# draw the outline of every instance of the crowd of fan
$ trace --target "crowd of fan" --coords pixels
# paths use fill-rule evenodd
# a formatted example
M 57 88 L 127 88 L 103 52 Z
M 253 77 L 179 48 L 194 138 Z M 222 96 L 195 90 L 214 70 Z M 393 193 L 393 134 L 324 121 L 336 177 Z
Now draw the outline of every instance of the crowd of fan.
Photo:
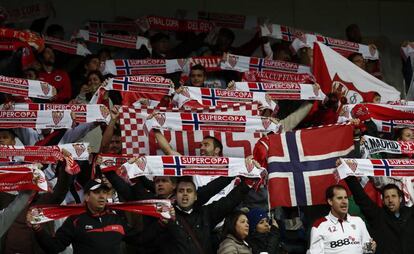
M 393 183 L 399 179 L 383 179 L 376 185 L 383 188 L 384 208 L 380 208 L 367 199 L 358 182 L 352 177 L 346 179 L 354 198 L 349 201 L 341 186 L 336 186 L 327 191 L 327 206 L 278 208 L 269 211 L 265 188 L 256 192 L 250 189 L 253 183 L 243 178 L 228 195 L 212 203 L 206 203 L 233 181 L 233 178 L 219 177 L 202 187 L 196 186 L 192 178 L 159 176 L 151 180 L 145 177 L 139 177 L 131 184 L 126 182 L 113 171 L 105 173 L 91 169 L 100 156 L 91 156 L 90 161 L 78 161 L 82 171 L 76 175 L 70 175 L 64 170 L 65 162 L 59 162 L 55 167 L 47 169 L 48 181 L 54 184 L 53 191 L 49 193 L 34 193 L 25 191 L 17 195 L 13 193 L 0 193 L 0 208 L 7 208 L 1 216 L 1 253 L 54 253 L 71 250 L 70 243 L 75 253 L 304 253 L 310 247 L 310 253 L 325 253 L 317 251 L 324 248 L 324 242 L 315 235 L 340 222 L 342 229 L 356 227 L 364 234 L 364 239 L 381 253 L 412 253 L 414 249 L 413 243 L 408 239 L 414 228 L 412 210 L 402 205 L 400 190 Z M 113 58 L 134 59 L 171 59 L 198 56 L 221 56 L 226 52 L 250 57 L 258 49 L 269 43 L 269 39 L 257 33 L 246 43 L 237 47 L 233 46 L 236 32 L 223 27 L 216 34 L 217 38 L 213 44 L 205 43 L 207 33 L 176 32 L 172 33 L 149 31 L 152 53 L 146 47 L 136 50 L 90 45 L 97 53 L 83 57 L 64 54 L 47 46 L 40 52 L 36 52 L 36 61 L 29 66 L 22 66 L 21 61 L 23 50 L 1 53 L 0 75 L 45 81 L 57 88 L 57 94 L 51 99 L 51 103 L 87 104 L 106 78 L 101 72 L 104 62 Z M 95 123 L 83 123 L 69 130 L 56 130 L 0 129 L 0 145 L 53 145 L 88 140 L 97 145 L 95 153 L 121 154 L 122 148 L 118 106 L 122 100 L 118 92 L 110 91 L 106 96 L 110 106 L 111 120 L 107 125 L 100 126 Z M 261 115 L 272 116 L 282 121 L 288 117 L 300 118 L 284 124 L 285 131 L 312 126 L 336 123 L 338 107 L 343 100 L 337 93 L 327 94 L 327 100 L 319 103 L 318 111 L 310 113 L 314 104 L 310 102 L 296 101 L 278 101 L 279 110 L 274 113 L 264 109 Z M 175 202 L 175 209 L 170 212 L 176 217 L 174 221 L 165 221 L 146 216 L 110 212 L 105 207 L 108 202 L 132 201 L 155 198 L 170 199 Z M 27 224 L 27 212 L 30 206 L 44 204 L 86 203 L 87 213 L 69 217 L 59 226 L 58 222 L 41 225 Z M 191 69 L 186 86 L 222 88 L 226 90 L 228 82 L 241 80 L 240 74 L 232 71 L 207 72 L 202 65 L 195 65 Z M 300 63 L 308 66 L 312 65 L 312 49 L 304 47 L 293 55 L 287 42 L 272 43 L 271 52 L 261 52 L 277 60 Z M 215 137 L 206 136 L 201 143 L 200 154 L 204 156 L 223 156 L 221 143 Z M 366 61 L 358 52 L 347 58 L 356 65 L 381 79 L 377 61 Z M 160 131 L 154 131 L 159 147 L 168 155 L 178 155 Z M 380 137 L 374 122 L 366 121 L 363 128 L 355 133 L 355 137 L 366 135 Z M 51 24 L 44 31 L 47 36 L 63 39 L 65 35 L 63 27 Z M 346 36 L 349 41 L 361 43 L 361 34 L 357 25 L 347 27 Z M 414 137 L 411 129 L 400 129 L 391 140 L 413 141 Z M 26 101 L 28 99 L 1 93 L 1 104 Z M 371 240 L 363 222 L 348 214 L 348 205 L 352 210 L 353 215 L 363 215 L 374 242 Z M 180 73 L 164 75 L 173 80 L 177 90 L 180 86 Z M 374 93 L 368 102 L 380 102 L 380 93 Z M 321 225 L 330 218 L 337 221 L 325 229 Z M 171 96 L 163 99 L 163 106 L 171 106 Z M 327 219 L 319 220 L 312 226 L 316 218 L 326 215 L 330 211 Z M 50 102 L 40 99 L 32 99 L 33 103 Z M 341 220 L 349 221 L 353 226 L 343 224 Z M 125 34 L 122 30 L 108 33 Z M 142 99 L 140 103 L 144 105 L 149 102 Z M 175 43 L 170 37 L 173 33 L 175 37 Z

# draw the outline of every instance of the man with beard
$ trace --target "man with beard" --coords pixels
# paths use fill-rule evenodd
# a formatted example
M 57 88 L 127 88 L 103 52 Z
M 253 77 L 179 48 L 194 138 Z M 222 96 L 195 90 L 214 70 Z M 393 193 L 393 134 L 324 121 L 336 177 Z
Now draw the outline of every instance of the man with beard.
M 43 69 L 39 74 L 39 80 L 47 82 L 56 88 L 58 94 L 50 100 L 56 103 L 67 103 L 71 99 L 72 91 L 71 82 L 68 74 L 66 71 L 55 68 L 55 55 L 53 49 L 49 47 L 45 47 L 45 49 L 40 53 L 39 58 L 41 64 Z
M 321 253 L 334 254 L 338 253 L 349 254 L 347 253 L 357 254 L 361 254 L 369 250 L 374 254 L 376 247 L 376 243 L 372 240 L 362 219 L 348 214 L 348 198 L 346 190 L 342 185 L 332 185 L 326 189 L 326 200 L 330 207 L 330 213 L 326 216 L 316 221 L 313 226 L 311 232 L 310 249 L 309 247 L 308 254 Z
M 356 203 L 360 208 L 367 221 L 374 238 L 378 243 L 377 253 L 396 254 L 403 254 L 414 253 L 414 243 L 411 238 L 414 234 L 414 207 L 406 207 L 404 204 L 404 193 L 394 184 L 387 184 L 382 189 L 383 206 L 381 208 L 369 198 L 363 189 L 356 177 L 350 176 L 345 179 Z

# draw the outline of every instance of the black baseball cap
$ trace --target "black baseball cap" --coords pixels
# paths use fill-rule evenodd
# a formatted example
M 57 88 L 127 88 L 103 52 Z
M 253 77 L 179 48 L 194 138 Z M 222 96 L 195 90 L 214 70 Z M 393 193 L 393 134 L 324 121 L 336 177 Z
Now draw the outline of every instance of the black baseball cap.
M 102 180 L 102 179 L 97 178 L 99 179 L 89 180 L 84 187 L 84 192 L 87 192 L 96 190 L 100 188 L 107 189 L 105 190 L 110 190 L 110 187 L 105 184 Z

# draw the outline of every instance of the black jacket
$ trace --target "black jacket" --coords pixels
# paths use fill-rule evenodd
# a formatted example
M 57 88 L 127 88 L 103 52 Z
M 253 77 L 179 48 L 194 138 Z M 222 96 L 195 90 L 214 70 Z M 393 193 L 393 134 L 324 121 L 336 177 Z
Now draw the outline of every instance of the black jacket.
M 239 204 L 250 189 L 243 181 L 240 185 L 235 188 L 225 197 L 217 201 L 205 206 L 194 206 L 192 212 L 187 213 L 176 208 L 176 221 L 171 221 L 163 228 L 160 229 L 166 232 L 168 241 L 163 244 L 162 253 L 181 254 L 199 254 L 199 252 L 190 233 L 185 228 L 184 224 L 185 222 L 191 227 L 205 254 L 215 253 L 212 249 L 210 237 L 211 232 L 218 223 L 222 220 Z
M 366 218 L 371 230 L 371 235 L 377 243 L 377 247 L 376 254 L 410 254 L 414 253 L 414 243 L 413 239 L 414 233 L 414 207 L 409 208 L 404 206 L 400 208 L 400 215 L 398 218 L 385 207 L 383 208 L 378 207 L 365 193 L 358 180 L 354 177 L 347 177 L 346 181 L 352 193 L 357 204 Z
M 280 240 L 280 234 L 279 229 L 272 225 L 269 233 L 263 233 L 253 232 L 249 234 L 246 240 L 249 245 L 252 249 L 252 253 L 254 254 L 258 254 L 262 252 L 266 252 L 270 254 L 277 254 Z
M 139 244 L 154 239 L 155 235 L 149 230 L 143 234 L 139 234 L 128 226 L 124 218 L 116 214 L 111 211 L 107 210 L 100 214 L 94 215 L 87 211 L 82 214 L 68 217 L 62 226 L 57 231 L 54 237 L 50 236 L 46 231 L 42 229 L 35 233 L 36 238 L 43 249 L 48 253 L 57 253 L 65 250 L 68 245 L 72 244 L 74 254 L 90 254 L 88 253 L 112 254 L 121 253 L 121 241 L 127 241 L 135 244 Z

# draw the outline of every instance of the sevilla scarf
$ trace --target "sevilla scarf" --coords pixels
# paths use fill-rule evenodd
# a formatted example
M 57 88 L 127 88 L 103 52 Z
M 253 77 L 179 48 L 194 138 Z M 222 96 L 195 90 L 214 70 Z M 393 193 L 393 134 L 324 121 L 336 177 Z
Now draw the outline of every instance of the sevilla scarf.
M 271 99 L 282 100 L 324 100 L 325 94 L 315 86 L 311 84 L 301 84 L 293 82 L 274 82 L 270 83 L 248 82 L 235 82 L 234 89 L 238 91 L 261 92 L 266 93 Z
M 188 81 L 191 68 L 195 65 L 201 65 L 205 68 L 206 72 L 210 72 L 221 71 L 220 65 L 221 59 L 222 61 L 222 56 L 207 56 L 203 57 L 197 57 L 187 58 L 185 63 L 183 67 L 183 70 L 181 74 L 180 84 L 184 84 Z
M 8 94 L 21 96 L 26 97 L 30 97 L 44 99 L 49 99 L 56 94 L 56 89 L 52 86 L 45 82 L 41 81 L 24 79 L 11 77 L 1 76 L 0 74 L 0 92 Z
M 165 95 L 171 95 L 174 91 L 173 82 L 169 79 L 160 76 L 146 75 L 140 76 L 131 76 L 117 77 L 111 78 L 106 81 L 106 85 L 103 87 L 107 90 L 112 90 L 133 92 L 158 94 Z
M 89 143 L 72 143 L 70 144 L 66 144 L 55 146 L 12 146 L 0 145 L 0 158 L 8 158 L 17 156 L 22 157 L 22 161 L 27 162 L 54 163 L 64 158 L 62 154 L 62 149 L 65 149 L 71 155 L 74 160 L 89 160 Z
M 236 14 L 232 14 L 220 13 L 201 11 L 195 12 L 183 10 L 179 10 L 179 13 L 184 15 L 186 18 L 203 20 L 211 22 L 218 27 L 224 27 L 234 29 L 242 29 L 251 30 L 256 28 L 258 23 L 258 17 L 252 16 L 247 16 Z
M 26 110 L 34 110 L 38 111 L 51 110 L 70 110 L 75 114 L 76 118 L 76 122 L 81 123 L 100 122 L 107 123 L 111 120 L 109 109 L 105 106 L 101 104 L 46 104 L 24 103 L 17 103 L 15 104 L 3 104 L 2 109 L 5 110 L 19 110 L 17 111 Z
M 242 158 L 215 157 L 197 156 L 143 156 L 137 158 L 127 159 L 129 160 L 120 167 L 127 173 L 129 180 L 143 175 L 160 176 L 183 176 L 188 175 L 192 176 L 197 175 L 222 176 L 234 177 L 235 176 L 242 176 L 250 178 L 261 178 L 261 177 L 265 170 L 264 168 L 257 168 L 251 160 Z
M 81 38 L 87 41 L 104 45 L 117 47 L 124 48 L 139 49 L 144 45 L 151 53 L 152 51 L 151 44 L 147 38 L 140 36 L 121 35 L 109 34 L 100 32 L 96 32 L 85 30 L 79 30 L 79 31 L 76 37 Z
M 8 166 L 0 166 L 0 192 L 16 191 L 27 190 L 31 190 L 48 191 L 48 187 L 46 179 L 44 173 L 40 170 L 36 164 L 26 164 L 28 165 Z
M 162 199 L 158 200 L 146 200 L 130 202 L 120 203 L 109 203 L 106 205 L 106 209 L 120 211 L 125 211 L 148 216 L 159 218 L 172 219 L 169 212 L 172 207 L 171 201 Z M 51 221 L 65 218 L 73 215 L 77 215 L 86 212 L 86 208 L 85 204 L 79 204 L 77 205 L 65 205 L 61 206 L 57 205 L 40 205 L 31 207 L 29 211 L 31 215 L 31 224 L 39 224 Z
M 174 59 L 170 60 L 160 59 L 116 59 L 114 60 L 106 60 L 105 63 L 103 74 L 111 74 L 116 76 L 139 75 L 145 75 L 147 74 L 152 75 L 173 73 L 182 71 L 185 63 L 185 59 Z
M 0 38 L 11 39 L 9 40 L 18 39 L 21 41 L 26 42 L 31 46 L 37 49 L 38 52 L 41 52 L 44 48 L 44 41 L 41 37 L 36 34 L 32 32 L 19 31 L 17 30 L 6 28 L 0 28 Z
M 306 73 L 291 73 L 271 71 L 264 71 L 260 72 L 252 71 L 247 71 L 249 72 L 244 72 L 242 76 L 242 81 L 249 82 L 266 82 L 270 83 L 277 82 L 287 82 L 308 83 L 314 83 L 315 81 L 314 77 L 310 74 Z
M 46 129 L 50 128 L 52 129 L 71 128 L 72 124 L 71 111 L 67 110 L 56 111 L 52 110 L 46 110 L 38 111 L 34 110 L 22 111 L 0 110 L 0 128 L 27 128 Z
M 414 176 L 414 160 L 408 159 L 387 159 L 389 160 L 381 159 L 341 159 L 341 165 L 337 167 L 337 169 L 340 179 L 344 179 L 348 176 L 379 176 L 402 177 L 410 177 Z
M 366 135 L 364 135 L 363 138 L 364 139 L 363 146 L 361 146 L 361 153 L 363 154 L 363 158 L 368 158 L 370 154 L 375 154 L 383 152 L 387 153 L 396 154 L 414 154 L 414 141 L 398 141 L 382 139 Z
M 51 37 L 49 37 L 45 36 L 44 38 L 46 44 L 55 50 L 68 54 L 75 55 L 84 56 L 92 54 L 86 46 L 80 43 L 66 41 Z
M 161 112 L 146 120 L 144 126 L 147 130 L 156 129 L 187 131 L 208 130 L 230 132 L 278 132 L 280 125 L 273 122 L 268 118 L 264 117 L 218 114 L 207 114 L 185 113 Z
M 184 87 L 181 93 L 176 93 L 173 98 L 173 104 L 180 108 L 184 106 L 190 107 L 194 107 L 199 108 L 205 106 L 214 106 L 230 104 L 239 103 L 251 103 L 256 102 L 260 103 L 263 107 L 268 108 L 272 110 L 276 107 L 276 103 L 268 96 L 262 92 L 234 91 L 222 89 L 216 89 L 193 87 Z
M 366 45 L 356 43 L 332 38 L 326 37 L 318 34 L 306 33 L 291 27 L 275 24 L 265 24 L 260 27 L 262 36 L 265 36 L 277 39 L 288 41 L 292 41 L 291 47 L 296 51 L 303 47 L 308 47 L 313 48 L 313 43 L 317 41 L 321 42 L 330 47 L 334 50 L 346 57 L 353 53 L 358 53 L 362 54 L 365 59 L 376 60 L 379 58 L 379 52 L 375 49 L 371 49 Z
M 27 43 L 19 41 L 7 41 L 3 42 L 4 41 L 0 42 L 0 51 L 15 51 L 19 49 L 20 48 L 24 47 L 28 47 L 29 45 Z
M 242 56 L 230 54 L 226 54 L 220 67 L 224 70 L 231 70 L 240 72 L 255 71 L 259 72 L 264 71 L 271 71 L 293 73 L 311 73 L 310 68 L 307 66 L 299 65 L 299 64 L 281 61 L 275 60 L 269 60 L 261 58 Z
M 228 132 L 200 131 L 167 131 L 163 131 L 165 137 L 169 142 L 179 153 L 187 155 L 200 155 L 200 146 L 202 141 L 205 136 L 214 136 L 223 143 L 223 154 L 230 157 L 246 157 L 251 155 L 255 144 L 262 134 L 256 132 L 254 133 L 237 132 L 232 133 Z M 152 155 L 163 154 L 157 147 L 157 143 L 153 132 L 145 133 L 144 130 L 145 117 L 155 111 L 141 109 L 122 107 L 120 116 L 121 136 L 123 151 L 124 154 L 128 154 L 139 155 L 148 154 Z M 231 111 L 219 111 L 215 113 L 228 114 L 250 115 L 249 111 L 242 111 L 244 107 L 234 108 Z M 185 112 L 191 112 L 186 110 Z
M 169 31 L 190 32 L 208 32 L 213 29 L 214 25 L 210 22 L 201 20 L 181 20 L 172 18 L 157 16 L 147 16 L 139 18 L 135 21 L 143 33 L 149 30 L 164 30 Z

